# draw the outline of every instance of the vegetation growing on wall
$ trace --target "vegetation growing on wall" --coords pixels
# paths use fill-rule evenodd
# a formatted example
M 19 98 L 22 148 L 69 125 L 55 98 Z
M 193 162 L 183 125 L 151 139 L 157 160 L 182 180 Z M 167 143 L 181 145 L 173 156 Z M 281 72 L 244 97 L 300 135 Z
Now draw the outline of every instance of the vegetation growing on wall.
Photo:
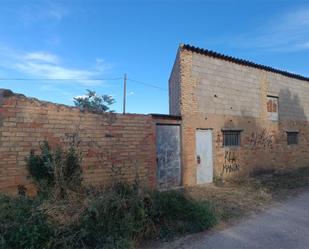
M 152 239 L 169 239 L 176 235 L 201 231 L 214 226 L 219 219 L 224 221 L 232 218 L 239 217 L 245 212 L 252 210 L 281 192 L 291 192 L 308 187 L 308 167 L 301 169 L 278 173 L 261 172 L 253 178 L 244 182 L 238 187 L 238 183 L 220 183 L 214 188 L 208 187 L 207 191 L 202 187 L 193 200 L 187 195 L 194 196 L 194 192 L 170 191 L 164 192 L 143 190 L 136 185 L 130 185 L 115 183 L 110 188 L 73 188 L 64 195 L 47 195 L 42 198 L 38 196 L 32 199 L 25 196 L 11 197 L 0 195 L 0 248 L 25 248 L 29 249 L 40 248 L 66 249 L 81 248 L 87 249 L 94 248 L 116 248 L 120 249 L 136 247 L 140 241 Z M 61 164 L 80 166 L 79 155 L 76 148 L 61 153 L 51 150 L 46 142 L 41 150 L 41 154 L 35 155 L 32 151 L 27 162 L 36 162 L 31 166 L 45 165 L 43 172 L 32 175 L 39 184 L 44 178 L 53 187 L 49 188 L 50 193 L 56 188 L 58 179 L 69 179 L 64 177 L 60 178 L 57 174 L 49 175 L 50 169 L 55 173 L 56 161 L 60 158 Z M 74 160 L 64 155 L 73 155 Z M 66 183 L 62 185 L 70 188 L 70 184 Z M 214 205 L 215 211 L 209 203 L 209 200 Z M 57 153 L 62 156 L 55 157 Z M 69 160 L 73 164 L 67 164 Z
M 47 141 L 44 141 L 41 146 L 40 154 L 36 154 L 32 149 L 29 156 L 26 159 L 28 170 L 31 176 L 37 185 L 38 189 L 41 192 L 52 191 L 52 190 L 63 198 L 68 190 L 77 190 L 81 187 L 82 179 L 82 169 L 81 164 L 82 160 L 82 156 L 76 147 L 72 144 L 67 150 L 63 150 L 61 147 L 57 147 L 53 152 L 50 147 Z
M 116 182 L 107 188 L 87 188 L 81 186 L 81 157 L 76 147 L 72 146 L 67 150 L 59 149 L 52 150 L 47 142 L 43 142 L 40 153 L 36 154 L 32 151 L 27 159 L 28 170 L 42 192 L 43 187 L 47 186 L 45 195 L 39 195 L 33 199 L 23 196 L 14 198 L 0 195 L 0 248 L 59 248 L 63 249 L 84 248 L 117 248 L 121 249 L 128 248 L 135 248 L 140 241 L 147 239 L 166 239 L 181 234 L 201 231 L 212 227 L 217 221 L 216 216 L 207 201 L 200 202 L 187 197 L 184 193 L 177 191 L 162 192 L 146 190 L 139 187 L 138 182 L 134 185 L 121 184 Z

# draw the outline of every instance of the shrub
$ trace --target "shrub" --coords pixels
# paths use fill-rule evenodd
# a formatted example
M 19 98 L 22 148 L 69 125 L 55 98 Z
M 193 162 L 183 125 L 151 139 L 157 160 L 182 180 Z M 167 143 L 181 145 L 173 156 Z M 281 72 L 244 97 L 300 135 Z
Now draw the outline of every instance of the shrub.
M 30 174 L 36 183 L 39 185 L 46 183 L 46 184 L 51 185 L 54 183 L 54 172 L 53 159 L 53 155 L 50 149 L 50 147 L 47 141 L 44 141 L 40 147 L 41 151 L 40 155 L 35 155 L 35 151 L 33 150 L 32 149 L 28 158 L 26 158 L 27 167 Z
M 81 203 L 82 206 L 75 206 L 75 209 L 81 209 L 80 214 L 71 222 L 61 223 L 52 214 L 54 210 L 63 210 L 63 214 L 67 214 L 65 208 L 71 205 L 71 200 L 66 198 L 59 202 L 50 201 L 39 198 L 32 200 L 26 197 L 14 198 L 0 197 L 0 241 L 2 248 L 25 248 L 29 249 L 38 248 L 68 249 L 79 248 L 89 249 L 94 248 L 121 249 L 134 248 L 137 242 L 151 238 L 168 238 L 184 233 L 201 231 L 209 228 L 215 224 L 216 218 L 208 203 L 193 201 L 180 192 L 171 191 L 167 192 L 146 192 L 140 191 L 133 186 L 119 184 L 107 189 L 89 193 Z
M 41 153 L 37 155 L 32 149 L 28 158 L 26 158 L 27 167 L 30 174 L 36 183 L 39 189 L 39 193 L 45 196 L 48 196 L 48 193 L 53 187 L 57 195 L 64 197 L 67 190 L 77 190 L 81 186 L 82 178 L 82 165 L 81 167 L 82 156 L 74 146 L 75 145 L 71 145 L 68 150 L 64 151 L 60 146 L 53 152 L 50 147 L 47 141 L 43 141 L 41 148 Z
M 32 200 L 25 197 L 13 198 L 8 197 L 4 196 L 0 196 L 0 242 L 1 248 L 10 248 L 14 249 L 23 248 L 31 249 L 40 248 L 45 248 L 54 232 L 51 227 L 46 221 L 46 217 L 38 208 L 36 202 Z
M 53 156 L 54 166 L 54 178 L 56 194 L 63 198 L 66 194 L 67 190 L 77 190 L 81 187 L 82 179 L 82 168 L 81 163 L 82 159 L 81 155 L 72 145 L 67 151 L 63 151 L 59 146 L 56 150 Z
M 123 185 L 116 185 L 116 186 L 99 194 L 90 204 L 89 208 L 83 213 L 79 226 L 80 242 L 88 248 L 119 248 L 133 248 L 135 242 L 141 239 L 152 238 L 170 238 L 178 234 L 201 231 L 212 227 L 216 222 L 216 218 L 208 203 L 204 202 L 198 202 L 187 198 L 181 193 L 173 191 L 167 192 L 145 192 L 140 194 L 134 187 Z
M 161 192 L 156 191 L 151 194 L 150 203 L 148 209 L 150 218 L 154 223 L 157 228 L 157 235 L 161 238 L 168 238 L 173 236 L 176 234 L 181 234 L 191 232 L 197 232 L 208 229 L 216 224 L 217 220 L 215 215 L 209 203 L 204 201 L 202 202 L 191 199 L 185 196 L 183 193 L 175 191 Z
M 30 174 L 38 185 L 40 193 L 45 193 L 34 200 L 23 197 L 16 199 L 5 199 L 1 205 L 1 236 L 3 247 L 16 248 L 65 248 L 69 249 L 78 248 L 116 248 L 120 249 L 129 248 L 134 248 L 135 242 L 148 238 L 168 238 L 178 234 L 190 232 L 197 232 L 209 228 L 215 224 L 216 218 L 208 203 L 195 201 L 186 197 L 183 193 L 174 191 L 164 192 L 150 192 L 142 191 L 138 186 L 138 180 L 136 185 L 114 184 L 110 188 L 95 192 L 89 191 L 88 195 L 80 191 L 82 179 L 81 155 L 73 143 L 66 151 L 59 147 L 53 152 L 48 143 L 43 141 L 40 154 L 36 154 L 32 150 L 27 160 L 27 164 Z M 74 219 L 56 219 L 65 216 L 74 217 Z M 73 195 L 68 195 L 69 190 L 75 191 Z M 21 185 L 20 192 L 22 196 L 24 191 Z M 51 193 L 60 198 L 51 198 Z M 46 218 L 52 222 L 47 225 Z
M 113 248 L 133 248 L 134 241 L 142 235 L 145 226 L 147 226 L 147 213 L 144 206 L 144 202 L 142 196 L 139 196 L 132 186 L 118 185 L 110 189 L 106 190 L 99 194 L 99 196 L 92 201 L 89 207 L 82 216 L 80 225 L 81 231 L 80 235 L 83 244 L 88 246 L 88 248 Z

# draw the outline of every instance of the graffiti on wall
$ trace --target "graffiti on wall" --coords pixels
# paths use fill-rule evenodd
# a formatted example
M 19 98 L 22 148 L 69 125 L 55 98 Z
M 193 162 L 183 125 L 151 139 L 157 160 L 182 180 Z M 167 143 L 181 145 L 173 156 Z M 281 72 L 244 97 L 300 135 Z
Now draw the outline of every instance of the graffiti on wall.
M 252 132 L 252 133 L 249 139 L 249 144 L 252 148 L 259 147 L 268 147 L 272 146 L 274 137 L 270 132 L 265 129 L 267 128 L 263 128 L 261 132 Z
M 237 155 L 235 151 L 233 150 L 227 150 L 229 151 L 225 151 L 224 160 L 223 168 L 222 169 L 222 173 L 229 173 L 236 172 L 240 170 L 240 166 L 237 160 Z

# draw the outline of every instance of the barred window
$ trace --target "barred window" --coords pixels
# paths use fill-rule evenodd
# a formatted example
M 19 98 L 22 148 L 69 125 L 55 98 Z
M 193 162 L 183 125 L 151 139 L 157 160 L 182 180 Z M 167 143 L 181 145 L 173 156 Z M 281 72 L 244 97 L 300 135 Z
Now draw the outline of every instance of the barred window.
M 236 146 L 240 146 L 240 140 L 241 142 L 240 136 L 241 134 L 241 130 L 223 130 L 223 146 L 225 147 Z
M 287 132 L 287 144 L 289 145 L 298 144 L 298 132 Z

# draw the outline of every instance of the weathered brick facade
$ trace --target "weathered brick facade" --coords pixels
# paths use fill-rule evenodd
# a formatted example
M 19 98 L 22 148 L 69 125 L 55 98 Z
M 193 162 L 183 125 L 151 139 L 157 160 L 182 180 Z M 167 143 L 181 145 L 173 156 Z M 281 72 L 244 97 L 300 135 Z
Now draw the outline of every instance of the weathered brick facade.
M 181 143 L 181 163 L 182 185 L 195 185 L 197 181 L 197 167 L 199 160 L 196 151 L 196 130 L 212 130 L 212 153 L 214 178 L 223 178 L 244 176 L 256 170 L 291 167 L 307 166 L 309 161 L 309 78 L 289 73 L 185 45 L 179 48 L 169 82 L 170 115 L 98 114 L 81 111 L 77 108 L 54 104 L 33 99 L 4 90 L 0 90 L 0 191 L 16 193 L 18 185 L 24 185 L 31 191 L 31 181 L 26 170 L 25 159 L 31 149 L 38 151 L 42 141 L 47 140 L 54 148 L 58 145 L 66 146 L 72 142 L 79 142 L 79 148 L 83 155 L 84 184 L 106 185 L 115 180 L 133 182 L 138 176 L 142 184 L 152 187 L 157 185 L 156 125 L 173 125 L 180 126 L 180 135 L 177 144 Z M 240 144 L 236 146 L 223 146 L 224 137 L 223 132 L 227 130 L 240 130 Z M 179 166 L 179 152 L 167 156 L 161 162 L 163 169 L 176 160 Z M 297 134 L 297 144 L 288 145 L 287 132 Z M 167 143 L 166 151 L 173 146 Z M 167 174 L 166 179 L 174 174 Z
M 308 124 L 309 110 L 309 79 L 304 77 L 295 75 L 250 63 L 213 53 L 207 53 L 203 50 L 181 45 L 178 52 L 169 83 L 170 95 L 170 114 L 182 115 L 182 151 L 183 185 L 196 185 L 196 172 L 197 166 L 195 133 L 197 129 L 213 129 L 213 143 L 214 177 L 225 178 L 246 175 L 254 170 L 289 167 L 296 167 L 308 165 L 309 161 L 309 128 Z M 241 129 L 241 144 L 237 147 L 224 147 L 222 129 Z M 269 96 L 275 96 L 279 103 L 278 121 L 270 121 L 268 113 L 269 105 L 268 100 Z M 298 144 L 292 145 L 287 145 L 287 131 L 298 131 Z
M 0 191 L 16 193 L 18 185 L 25 185 L 30 191 L 31 183 L 25 166 L 25 157 L 29 155 L 31 149 L 39 151 L 40 142 L 46 140 L 54 147 L 58 145 L 66 146 L 74 140 L 79 142 L 79 148 L 83 155 L 83 162 L 84 180 L 86 184 L 101 185 L 109 184 L 113 179 L 133 182 L 138 174 L 142 183 L 153 188 L 156 183 L 156 162 L 155 139 L 155 121 L 151 115 L 145 115 L 129 114 L 125 115 L 117 114 L 95 114 L 81 111 L 76 108 L 44 102 L 18 95 L 4 89 L 0 93 Z

